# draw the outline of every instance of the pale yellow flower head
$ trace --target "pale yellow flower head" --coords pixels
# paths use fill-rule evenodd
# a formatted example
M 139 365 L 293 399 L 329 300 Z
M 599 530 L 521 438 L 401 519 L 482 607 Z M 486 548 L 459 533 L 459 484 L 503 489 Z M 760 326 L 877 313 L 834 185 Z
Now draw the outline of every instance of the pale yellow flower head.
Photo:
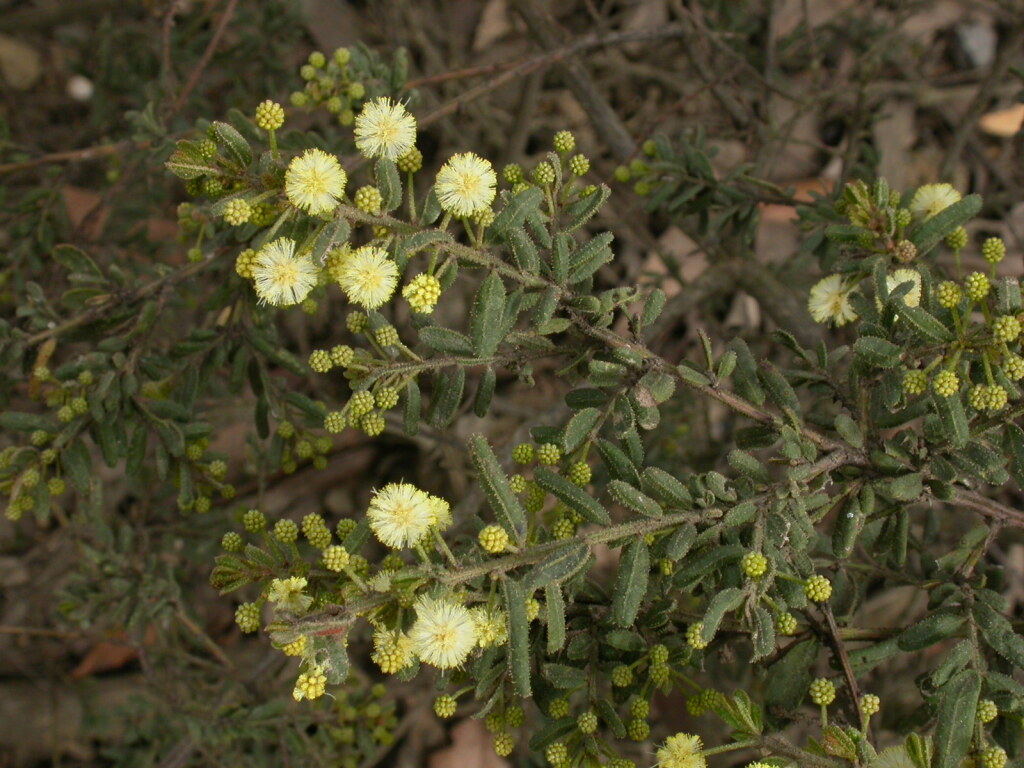
M 507 625 L 505 612 L 499 609 L 493 609 L 486 606 L 475 606 L 469 610 L 473 624 L 474 631 L 478 645 L 482 648 L 503 645 L 507 640 Z
M 307 580 L 303 577 L 291 577 L 284 579 L 273 579 L 268 595 L 268 600 L 278 608 L 298 613 L 304 611 L 312 602 L 312 597 L 305 595 L 303 591 L 307 585 Z
M 668 738 L 663 746 L 657 750 L 658 768 L 706 768 L 707 764 L 705 757 L 701 754 L 702 744 L 700 736 L 684 733 L 679 733 Z
M 916 307 L 920 305 L 922 293 L 922 278 L 920 273 L 915 270 L 909 269 L 899 269 L 888 275 L 886 279 L 887 291 L 891 293 L 902 284 L 906 282 L 913 283 L 910 291 L 903 296 L 903 301 L 907 307 Z
M 458 217 L 467 217 L 488 209 L 495 198 L 496 175 L 490 162 L 472 153 L 463 153 L 452 156 L 436 175 L 435 190 L 439 203 L 444 210 Z
M 820 280 L 811 288 L 808 303 L 808 309 L 813 319 L 819 323 L 833 322 L 838 327 L 859 318 L 848 299 L 854 291 L 856 286 L 847 283 L 845 278 L 839 274 L 834 274 Z
M 346 257 L 337 270 L 339 284 L 351 302 L 369 309 L 377 309 L 387 302 L 393 294 L 397 285 L 399 276 L 398 267 L 383 249 L 373 246 L 363 246 Z
M 423 662 L 442 669 L 447 669 L 462 666 L 477 642 L 472 619 L 469 612 L 465 607 L 446 599 L 436 600 L 422 596 L 416 603 L 416 621 L 409 633 L 414 652 Z
M 401 103 L 393 102 L 389 98 L 381 97 L 365 104 L 359 115 L 355 119 L 354 133 L 356 146 L 363 155 L 370 159 L 382 157 L 394 161 L 414 147 L 416 136 L 416 120 Z
M 370 527 L 379 540 L 386 545 L 396 549 L 414 545 L 427 535 L 434 524 L 435 517 L 431 498 L 428 494 L 409 483 L 391 483 L 373 494 L 367 514 Z
M 433 526 L 439 530 L 444 530 L 452 524 L 453 520 L 450 503 L 445 499 L 433 495 L 429 495 L 429 500 L 432 516 Z
M 347 181 L 347 174 L 341 167 L 336 157 L 318 149 L 310 149 L 291 161 L 285 174 L 285 190 L 288 200 L 297 207 L 312 215 L 316 215 L 333 211 L 344 192 Z
M 927 220 L 961 199 L 960 193 L 951 185 L 947 183 L 926 184 L 917 189 L 909 205 L 909 209 L 915 218 Z
M 319 270 L 308 256 L 295 256 L 295 241 L 288 238 L 279 238 L 264 246 L 255 256 L 255 260 L 250 269 L 256 292 L 262 302 L 277 306 L 286 306 L 301 303 L 308 295 L 317 283 Z

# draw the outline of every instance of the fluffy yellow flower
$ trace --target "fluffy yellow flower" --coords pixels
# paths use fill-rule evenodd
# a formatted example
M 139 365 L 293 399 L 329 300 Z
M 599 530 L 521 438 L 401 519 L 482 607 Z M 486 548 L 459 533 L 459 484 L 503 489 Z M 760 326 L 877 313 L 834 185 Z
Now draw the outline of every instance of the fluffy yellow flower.
M 428 597 L 421 597 L 416 604 L 417 619 L 409 633 L 414 652 L 425 663 L 444 669 L 461 666 L 476 644 L 474 625 L 469 612 L 465 607 L 445 599 L 435 600 Z
M 318 149 L 310 149 L 291 161 L 285 174 L 285 190 L 288 200 L 294 205 L 312 215 L 316 215 L 333 211 L 344 192 L 347 181 L 346 172 L 341 167 L 336 157 Z
M 264 246 L 256 255 L 250 270 L 256 292 L 262 302 L 277 306 L 284 306 L 298 304 L 306 298 L 317 282 L 319 270 L 309 257 L 295 256 L 295 241 L 288 238 L 279 238 Z
M 430 494 L 429 499 L 432 517 L 432 525 L 439 530 L 444 530 L 452 524 L 453 520 L 450 503 L 444 499 Z
M 658 749 L 657 755 L 658 761 L 658 768 L 706 768 L 707 764 L 705 757 L 701 754 L 702 744 L 699 736 L 683 733 L 679 733 L 668 738 L 664 746 Z
M 833 321 L 837 327 L 857 319 L 858 315 L 849 301 L 849 297 L 856 288 L 852 285 L 848 285 L 842 275 L 833 274 L 817 282 L 811 289 L 808 302 L 808 309 L 813 319 L 819 323 Z
M 913 283 L 910 291 L 903 296 L 903 302 L 910 307 L 916 307 L 920 305 L 922 293 L 922 278 L 920 273 L 915 270 L 909 269 L 899 269 L 887 276 L 886 282 L 887 286 L 887 291 L 891 293 L 902 284 L 908 282 Z
M 926 184 L 917 189 L 909 205 L 909 209 L 915 218 L 927 220 L 961 199 L 960 193 L 949 183 Z
M 355 119 L 354 133 L 356 146 L 363 155 L 369 158 L 383 157 L 393 161 L 410 151 L 414 146 L 416 138 L 416 120 L 401 103 L 393 102 L 389 98 L 382 97 L 365 104 L 359 115 Z
M 351 301 L 368 309 L 377 309 L 389 300 L 397 286 L 399 274 L 397 266 L 384 250 L 374 246 L 363 246 L 350 254 L 340 265 L 337 271 L 339 284 Z
M 467 217 L 488 209 L 495 197 L 496 175 L 490 162 L 472 153 L 463 153 L 452 156 L 436 175 L 435 190 L 439 203 L 444 210 L 458 217 Z
M 396 549 L 415 545 L 429 532 L 434 523 L 435 518 L 430 496 L 412 484 L 404 483 L 391 483 L 375 493 L 371 500 L 367 515 L 370 527 L 379 540 L 386 545 Z
M 507 626 L 505 613 L 499 609 L 492 609 L 485 606 L 476 606 L 469 610 L 477 642 L 481 648 L 503 645 L 507 640 Z
M 289 577 L 291 578 L 273 580 L 268 595 L 268 600 L 279 608 L 298 613 L 304 611 L 312 602 L 312 597 L 302 593 L 308 582 L 304 577 Z

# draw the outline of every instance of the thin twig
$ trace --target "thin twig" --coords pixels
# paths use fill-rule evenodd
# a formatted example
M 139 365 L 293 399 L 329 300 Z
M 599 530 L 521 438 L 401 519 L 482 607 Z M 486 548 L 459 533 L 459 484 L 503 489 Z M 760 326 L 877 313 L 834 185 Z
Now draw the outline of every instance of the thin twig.
M 29 160 L 4 164 L 0 164 L 0 176 L 46 164 L 66 162 L 80 162 L 104 158 L 112 155 L 126 153 L 135 148 L 146 148 L 150 146 L 150 141 L 137 142 L 129 140 L 119 142 L 48 154 Z
M 197 84 L 202 74 L 208 65 L 224 33 L 237 5 L 238 0 L 228 0 L 227 5 L 207 46 L 185 85 L 172 106 L 172 114 L 178 113 L 183 106 L 188 97 Z

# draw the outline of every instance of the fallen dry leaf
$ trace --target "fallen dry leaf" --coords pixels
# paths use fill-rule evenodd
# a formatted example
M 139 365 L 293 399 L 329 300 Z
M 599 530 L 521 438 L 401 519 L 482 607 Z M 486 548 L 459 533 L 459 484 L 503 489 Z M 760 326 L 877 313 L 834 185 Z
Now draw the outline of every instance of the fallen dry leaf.
M 992 111 L 982 116 L 979 121 L 979 128 L 985 133 L 1002 138 L 1011 138 L 1019 132 L 1024 124 L 1024 104 L 1018 104 L 1010 108 Z

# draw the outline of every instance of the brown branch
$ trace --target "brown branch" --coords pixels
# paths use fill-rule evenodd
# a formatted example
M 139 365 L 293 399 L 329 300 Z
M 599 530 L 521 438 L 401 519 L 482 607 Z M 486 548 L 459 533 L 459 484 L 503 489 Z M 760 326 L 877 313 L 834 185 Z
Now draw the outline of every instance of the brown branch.
M 228 0 L 227 5 L 207 46 L 185 85 L 172 106 L 172 114 L 177 114 L 183 106 L 188 97 L 197 84 L 202 74 L 208 65 L 224 33 L 237 5 L 238 0 Z
M 65 162 L 80 162 L 104 158 L 116 154 L 125 153 L 135 148 L 146 148 L 150 146 L 150 141 L 137 142 L 129 140 L 119 142 L 48 154 L 29 160 L 4 164 L 0 164 L 0 176 L 46 164 Z
M 570 89 L 590 118 L 598 135 L 620 160 L 627 160 L 635 154 L 636 146 L 632 137 L 602 94 L 590 74 L 577 60 L 566 60 L 559 65 Z M 560 39 L 561 31 L 556 22 L 545 9 L 541 8 L 537 0 L 515 0 L 514 7 L 526 23 L 532 35 L 545 50 L 552 51 L 564 45 Z
M 826 619 L 833 651 L 840 664 L 850 697 L 851 713 L 854 718 L 854 723 L 859 725 L 859 714 L 860 692 L 854 672 L 830 604 L 826 602 L 820 607 Z

